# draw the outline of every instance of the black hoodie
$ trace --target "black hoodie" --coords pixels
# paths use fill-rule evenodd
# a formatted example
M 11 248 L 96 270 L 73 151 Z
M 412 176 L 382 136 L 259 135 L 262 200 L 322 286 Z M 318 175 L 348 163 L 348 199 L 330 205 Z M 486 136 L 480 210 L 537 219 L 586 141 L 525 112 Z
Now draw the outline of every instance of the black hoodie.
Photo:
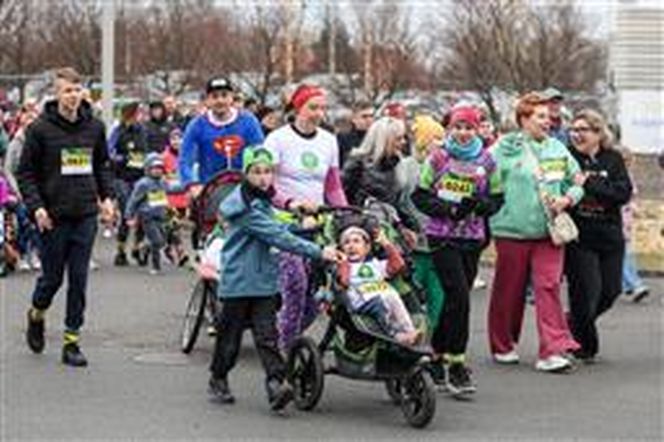
M 97 214 L 98 209 L 98 199 L 104 199 L 112 196 L 112 177 L 103 123 L 93 117 L 90 105 L 83 101 L 79 109 L 77 121 L 72 122 L 59 115 L 57 101 L 46 102 L 43 113 L 39 117 L 27 130 L 25 144 L 20 160 L 17 177 L 21 193 L 31 216 L 40 207 L 45 208 L 53 219 L 75 219 Z

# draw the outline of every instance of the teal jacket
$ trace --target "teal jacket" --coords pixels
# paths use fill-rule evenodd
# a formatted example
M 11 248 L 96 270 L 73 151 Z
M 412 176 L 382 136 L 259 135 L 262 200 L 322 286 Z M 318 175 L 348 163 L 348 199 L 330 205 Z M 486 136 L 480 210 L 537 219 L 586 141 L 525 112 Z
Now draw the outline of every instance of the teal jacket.
M 275 213 L 269 199 L 255 196 L 251 197 L 243 184 L 234 189 L 220 204 L 220 214 L 229 225 L 226 233 L 221 255 L 221 267 L 220 282 L 218 286 L 218 298 L 236 298 L 269 297 L 278 293 L 278 250 L 282 250 L 316 259 L 321 259 L 322 251 L 320 246 L 296 236 L 288 230 L 287 226 L 274 220 Z
M 544 192 L 552 196 L 570 196 L 574 204 L 579 202 L 583 195 L 583 188 L 574 184 L 574 177 L 580 170 L 578 163 L 562 143 L 551 137 L 539 142 L 520 132 L 515 132 L 502 137 L 492 151 L 497 164 L 496 175 L 504 193 L 504 205 L 490 220 L 492 235 L 499 238 L 526 239 L 540 239 L 548 237 L 547 217 L 539 192 Z M 528 153 L 527 145 L 537 159 Z

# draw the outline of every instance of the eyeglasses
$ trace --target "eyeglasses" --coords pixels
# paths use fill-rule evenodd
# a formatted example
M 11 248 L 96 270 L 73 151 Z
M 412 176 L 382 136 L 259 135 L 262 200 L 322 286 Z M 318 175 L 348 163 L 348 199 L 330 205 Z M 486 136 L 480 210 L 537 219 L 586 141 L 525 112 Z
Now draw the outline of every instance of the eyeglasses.
M 597 132 L 597 130 L 593 128 L 589 127 L 572 127 L 574 128 L 570 128 L 570 132 L 575 133 L 582 133 L 593 132 Z
M 306 107 L 307 107 L 308 110 L 313 111 L 321 110 L 325 111 L 326 110 L 326 106 L 314 103 L 308 103 Z

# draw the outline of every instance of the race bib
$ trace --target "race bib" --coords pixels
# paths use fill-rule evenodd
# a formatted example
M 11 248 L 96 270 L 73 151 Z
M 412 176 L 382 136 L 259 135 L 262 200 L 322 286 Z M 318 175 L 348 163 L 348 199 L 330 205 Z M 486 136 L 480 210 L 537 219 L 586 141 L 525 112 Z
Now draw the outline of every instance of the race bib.
M 555 182 L 562 181 L 565 177 L 567 166 L 567 162 L 566 158 L 561 158 L 557 159 L 545 159 L 540 161 L 541 175 L 542 179 L 546 182 Z
M 166 207 L 168 203 L 167 200 L 166 192 L 162 190 L 158 190 L 156 191 L 148 192 L 147 197 L 148 204 L 150 208 L 155 208 Z
M 78 175 L 89 175 L 93 173 L 92 160 L 92 148 L 74 147 L 70 148 L 65 148 L 61 150 L 61 175 L 65 176 Z
M 362 283 L 358 287 L 358 292 L 365 301 L 386 292 L 390 290 L 390 286 L 384 281 L 377 281 L 373 282 Z
M 141 169 L 145 166 L 144 165 L 145 156 L 143 152 L 129 152 L 127 167 L 137 169 Z
M 465 197 L 470 197 L 475 193 L 476 187 L 475 181 L 472 177 L 453 174 L 447 174 L 439 181 L 438 192 L 438 197 L 444 200 L 459 203 Z

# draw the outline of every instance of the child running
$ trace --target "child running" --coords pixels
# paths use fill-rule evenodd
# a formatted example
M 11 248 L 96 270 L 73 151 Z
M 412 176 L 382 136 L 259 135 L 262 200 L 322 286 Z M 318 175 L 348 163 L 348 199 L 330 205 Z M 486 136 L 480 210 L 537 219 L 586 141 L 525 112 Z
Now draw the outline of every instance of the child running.
M 243 155 L 245 179 L 220 205 L 220 214 L 228 226 L 222 248 L 218 296 L 224 302 L 217 320 L 217 335 L 208 388 L 208 392 L 214 401 L 225 404 L 234 403 L 235 399 L 228 385 L 228 374 L 235 365 L 245 327 L 251 328 L 257 350 L 266 372 L 266 388 L 270 407 L 274 410 L 282 410 L 293 398 L 293 390 L 286 380 L 286 365 L 277 345 L 278 335 L 276 323 L 278 264 L 277 255 L 271 251 L 275 248 L 306 256 L 312 259 L 341 260 L 341 254 L 332 247 L 321 248 L 314 243 L 302 239 L 289 232 L 286 226 L 275 221 L 271 200 L 274 195 L 274 159 L 269 151 L 261 147 L 246 149 Z
M 151 274 L 156 275 L 161 271 L 161 251 L 166 245 L 166 237 L 165 230 L 168 213 L 168 204 L 166 194 L 167 185 L 163 177 L 164 173 L 164 161 L 159 153 L 149 153 L 145 160 L 145 166 L 146 176 L 140 179 L 136 184 L 127 203 L 126 216 L 130 227 L 136 226 L 140 223 L 148 240 L 151 256 Z
M 405 345 L 415 345 L 421 335 L 416 329 L 408 312 L 398 293 L 386 280 L 400 273 L 405 267 L 405 262 L 394 245 L 390 243 L 382 230 L 376 237 L 376 242 L 383 247 L 387 255 L 387 259 L 379 259 L 371 255 L 371 241 L 369 233 L 361 227 L 352 225 L 346 228 L 340 236 L 340 246 L 347 258 L 338 267 L 338 276 L 341 286 L 346 288 L 351 305 L 351 309 L 355 312 L 369 315 L 375 318 L 384 330 L 399 342 Z

